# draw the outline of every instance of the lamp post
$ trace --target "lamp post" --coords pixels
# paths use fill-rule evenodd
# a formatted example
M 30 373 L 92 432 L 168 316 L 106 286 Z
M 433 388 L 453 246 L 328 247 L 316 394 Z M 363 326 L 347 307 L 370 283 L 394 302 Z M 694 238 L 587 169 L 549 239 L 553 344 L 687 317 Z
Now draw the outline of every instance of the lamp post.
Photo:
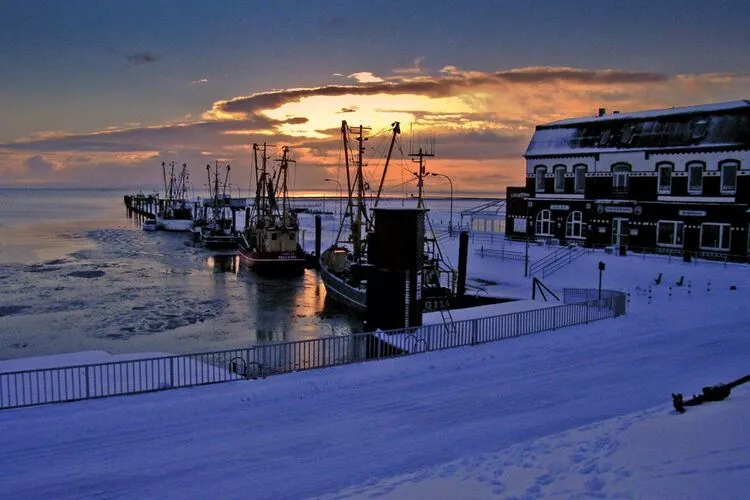
M 438 176 L 445 177 L 448 181 L 450 185 L 450 209 L 449 230 L 449 236 L 452 236 L 452 226 L 453 204 L 453 185 L 452 181 L 449 176 L 440 173 L 432 172 L 429 174 L 433 176 Z
M 339 217 L 343 216 L 342 215 L 342 196 L 343 198 L 342 188 L 340 182 L 335 179 L 329 178 L 325 178 L 324 181 L 329 182 L 335 182 L 338 188 L 339 198 Z

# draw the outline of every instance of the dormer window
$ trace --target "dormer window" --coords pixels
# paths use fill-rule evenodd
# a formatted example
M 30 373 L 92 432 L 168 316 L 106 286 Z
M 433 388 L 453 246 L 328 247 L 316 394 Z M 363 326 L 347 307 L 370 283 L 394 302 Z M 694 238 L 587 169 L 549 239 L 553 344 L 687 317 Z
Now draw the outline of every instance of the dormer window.
M 554 189 L 555 193 L 565 193 L 565 171 L 566 169 L 564 165 L 557 165 L 553 167 L 554 177 Z
M 708 118 L 701 118 L 696 120 L 692 123 L 691 132 L 691 137 L 696 140 L 701 139 L 706 135 L 708 124 Z
M 545 190 L 545 186 L 546 166 L 540 165 L 535 167 L 534 171 L 535 175 L 535 191 L 538 193 L 543 193 Z
M 625 127 L 624 126 L 621 137 L 621 143 L 624 144 L 629 144 L 632 139 L 634 133 L 635 127 L 634 125 L 629 125 Z

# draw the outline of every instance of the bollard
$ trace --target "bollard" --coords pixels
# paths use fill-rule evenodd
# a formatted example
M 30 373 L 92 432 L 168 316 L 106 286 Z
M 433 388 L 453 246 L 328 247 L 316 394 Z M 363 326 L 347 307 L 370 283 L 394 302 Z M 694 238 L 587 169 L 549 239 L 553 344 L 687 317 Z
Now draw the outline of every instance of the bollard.
M 672 293 L 672 287 L 670 284 L 669 289 L 669 291 L 668 296 L 671 301 Z
M 710 293 L 711 291 L 711 283 L 709 279 L 707 286 L 707 292 Z
M 687 287 L 687 291 L 688 295 L 691 295 L 691 281 L 688 281 Z
M 650 306 L 652 299 L 652 290 L 651 286 L 649 286 L 648 291 L 648 303 Z

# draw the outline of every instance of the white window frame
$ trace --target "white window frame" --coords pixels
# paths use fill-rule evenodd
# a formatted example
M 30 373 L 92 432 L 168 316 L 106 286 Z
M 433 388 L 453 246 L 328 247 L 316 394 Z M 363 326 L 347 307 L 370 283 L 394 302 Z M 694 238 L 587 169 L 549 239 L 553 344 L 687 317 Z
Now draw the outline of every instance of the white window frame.
M 536 217 L 535 222 L 535 234 L 539 236 L 553 236 L 552 229 L 552 214 L 550 210 L 544 209 L 539 212 Z
M 679 248 L 684 248 L 684 237 L 685 225 L 684 221 L 664 220 L 660 220 L 657 222 L 656 235 L 656 244 L 658 247 Z M 662 224 L 667 225 L 673 225 L 674 227 L 672 243 L 664 243 L 659 241 L 660 227 Z M 677 228 L 681 228 L 678 239 L 678 231 Z M 679 242 L 676 241 L 679 239 Z
M 566 220 L 566 238 L 573 239 L 584 239 L 583 232 L 583 215 L 581 211 L 571 211 Z
M 701 195 L 703 192 L 703 180 L 705 168 L 705 162 L 690 162 L 686 165 L 686 169 L 688 174 L 688 193 L 692 195 Z M 693 187 L 694 181 L 694 172 L 700 172 L 700 187 Z
M 553 167 L 554 179 L 554 193 L 565 193 L 565 177 L 566 169 L 565 165 L 556 165 Z
M 701 226 L 700 231 L 699 248 L 702 250 L 721 251 L 729 251 L 731 247 L 731 225 L 727 223 L 702 223 Z M 718 247 L 714 247 L 704 246 L 703 241 L 704 228 L 707 226 L 719 226 L 719 245 L 723 241 L 724 231 L 726 231 L 727 237 L 727 247 L 725 248 L 720 246 Z
M 719 165 L 720 175 L 721 194 L 736 194 L 737 186 L 737 174 L 740 169 L 740 165 L 738 161 L 732 160 L 721 161 Z M 734 169 L 733 180 L 733 185 L 729 186 L 725 185 L 725 169 L 729 170 L 727 169 L 732 168 Z
M 612 186 L 613 192 L 627 192 L 629 188 L 629 177 L 632 170 L 632 166 L 628 164 L 620 163 L 612 165 Z
M 535 192 L 540 193 L 545 193 L 545 184 L 546 170 L 547 172 L 546 166 L 542 165 L 538 165 L 534 167 L 535 183 Z
M 573 167 L 574 175 L 574 193 L 585 193 L 585 186 L 586 180 L 587 166 L 582 164 L 578 164 Z M 579 177 L 579 172 L 582 172 L 580 179 Z
M 657 188 L 659 194 L 671 194 L 672 188 L 672 183 L 674 167 L 673 163 L 665 162 L 657 164 Z M 662 170 L 666 170 L 669 171 L 669 186 L 662 185 Z

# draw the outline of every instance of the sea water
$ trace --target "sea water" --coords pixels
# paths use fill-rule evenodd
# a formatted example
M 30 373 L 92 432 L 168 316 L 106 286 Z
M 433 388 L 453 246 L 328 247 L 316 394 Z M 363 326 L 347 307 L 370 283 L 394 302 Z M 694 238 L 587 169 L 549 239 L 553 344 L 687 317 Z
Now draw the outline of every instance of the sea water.
M 326 300 L 324 287 L 316 271 L 307 269 L 301 277 L 280 279 L 263 278 L 241 265 L 235 252 L 219 253 L 195 245 L 187 234 L 142 231 L 140 218 L 127 214 L 123 200 L 125 192 L 113 190 L 13 190 L 0 190 L 0 360 L 5 359 L 94 350 L 122 353 L 152 352 L 185 353 L 246 347 L 261 343 L 301 340 L 362 331 L 362 322 Z M 314 219 L 306 217 L 305 241 L 309 251 L 314 237 Z M 324 237 L 333 235 L 334 218 L 329 215 L 324 223 Z

